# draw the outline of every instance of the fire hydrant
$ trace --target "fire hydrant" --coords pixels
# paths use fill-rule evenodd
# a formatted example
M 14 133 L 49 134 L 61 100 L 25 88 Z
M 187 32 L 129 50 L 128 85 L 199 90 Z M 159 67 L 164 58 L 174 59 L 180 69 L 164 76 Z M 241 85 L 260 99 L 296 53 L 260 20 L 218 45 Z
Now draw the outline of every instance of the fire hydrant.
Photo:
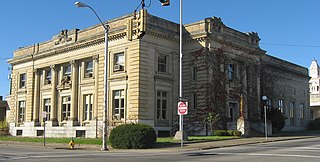
M 74 149 L 75 143 L 73 139 L 73 137 L 69 143 L 69 145 L 70 149 Z

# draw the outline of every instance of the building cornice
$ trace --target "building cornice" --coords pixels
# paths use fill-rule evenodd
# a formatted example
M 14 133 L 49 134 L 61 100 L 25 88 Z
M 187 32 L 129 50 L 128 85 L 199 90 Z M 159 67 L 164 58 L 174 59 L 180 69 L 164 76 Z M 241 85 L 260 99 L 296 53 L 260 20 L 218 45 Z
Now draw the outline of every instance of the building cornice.
M 8 63 L 13 65 L 34 60 L 64 53 L 84 48 L 97 45 L 103 43 L 104 43 L 105 39 L 104 36 L 104 32 L 100 34 L 95 36 L 90 38 L 91 39 L 86 39 L 67 44 L 63 46 L 59 46 L 42 51 L 38 53 L 32 53 L 26 54 L 19 56 L 17 56 L 12 59 L 8 60 Z M 126 32 L 120 32 L 122 33 L 113 34 L 108 37 L 109 41 L 109 42 L 117 40 L 124 39 L 126 35 Z

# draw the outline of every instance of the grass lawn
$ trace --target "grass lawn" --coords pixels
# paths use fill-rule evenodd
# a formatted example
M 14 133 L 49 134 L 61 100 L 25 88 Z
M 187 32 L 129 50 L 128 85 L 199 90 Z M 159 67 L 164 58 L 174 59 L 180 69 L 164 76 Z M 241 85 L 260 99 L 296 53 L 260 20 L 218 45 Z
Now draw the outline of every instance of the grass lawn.
M 38 137 L 34 138 L 30 137 L 20 137 L 4 136 L 0 136 L 0 141 L 9 141 L 26 142 L 43 142 L 43 137 Z M 76 143 L 77 144 L 92 144 L 101 145 L 102 143 L 102 142 L 101 138 L 74 138 L 74 140 Z M 71 139 L 72 138 L 46 138 L 46 143 L 69 143 Z
M 228 136 L 189 136 L 188 139 L 189 142 L 195 142 L 214 141 L 229 139 L 238 138 L 240 137 Z M 34 138 L 30 137 L 20 137 L 4 136 L 0 136 L 0 141 L 8 141 L 27 142 L 43 142 L 43 137 L 38 137 Z M 100 138 L 74 138 L 74 140 L 76 143 L 77 144 L 88 144 L 101 145 L 102 143 L 102 139 Z M 157 138 L 157 142 L 156 143 L 161 145 L 166 144 L 173 144 L 178 143 L 181 141 L 174 140 L 173 137 L 159 137 L 161 138 Z M 46 138 L 46 143 L 70 143 L 68 142 L 72 139 L 70 138 Z

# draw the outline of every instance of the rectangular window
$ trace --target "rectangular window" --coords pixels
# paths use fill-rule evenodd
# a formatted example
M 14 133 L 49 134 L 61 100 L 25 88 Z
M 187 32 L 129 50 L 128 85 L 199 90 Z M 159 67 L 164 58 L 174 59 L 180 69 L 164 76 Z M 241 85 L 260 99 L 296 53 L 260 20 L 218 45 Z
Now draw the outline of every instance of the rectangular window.
M 161 72 L 167 72 L 167 56 L 161 55 L 159 56 L 158 57 L 158 71 Z
M 113 96 L 114 110 L 114 117 L 119 120 L 119 119 L 123 119 L 124 117 L 124 109 L 125 111 L 124 107 L 125 103 L 124 102 L 124 90 L 117 90 L 113 92 Z
M 294 125 L 294 109 L 295 105 L 294 101 L 290 101 L 289 106 L 289 113 L 290 125 Z
M 44 99 L 44 106 L 43 111 L 47 112 L 46 113 L 46 119 L 47 121 L 50 120 L 51 112 L 51 99 Z
M 293 112 L 294 106 L 294 101 L 290 101 L 289 106 L 290 109 L 289 116 L 291 118 L 295 117 L 294 116 Z
M 312 92 L 312 83 L 309 83 L 309 91 Z
M 236 121 L 237 117 L 236 115 L 237 105 L 236 103 L 229 103 L 229 113 L 230 121 Z
M 229 64 L 228 67 L 228 79 L 230 82 L 234 81 L 235 77 L 235 65 L 233 64 Z
M 91 94 L 87 94 L 89 95 L 85 95 L 84 98 L 84 120 L 90 120 L 92 119 L 93 103 L 93 95 Z
M 45 84 L 51 84 L 51 78 L 52 80 L 51 73 L 51 69 L 47 69 L 49 70 L 45 70 Z
M 22 74 L 20 74 L 20 88 L 25 88 L 26 86 L 26 74 L 24 73 Z
M 85 62 L 85 78 L 92 78 L 93 76 L 93 61 L 92 60 L 90 61 Z
M 68 76 L 71 77 L 71 65 L 66 65 L 68 66 L 64 66 L 63 70 L 64 68 L 64 76 Z
M 303 102 L 301 102 L 300 105 L 299 109 L 300 107 L 300 119 L 303 119 L 304 117 L 304 107 L 305 107 Z
M 25 106 L 25 101 L 19 101 L 19 105 L 17 106 L 19 106 L 18 115 L 18 122 L 24 122 L 25 118 L 25 110 L 26 106 L 25 108 L 26 104 Z
M 156 115 L 158 120 L 162 120 L 167 119 L 167 92 L 161 91 L 157 91 L 157 115 Z
M 284 113 L 284 100 L 283 99 L 279 99 L 278 102 L 278 107 L 281 113 Z
M 270 97 L 268 97 L 266 103 L 267 109 L 273 108 L 272 107 L 272 101 Z
M 124 71 L 124 52 L 120 52 L 122 53 L 118 53 L 114 54 L 114 72 L 117 71 Z
M 65 96 L 63 97 L 62 98 L 62 120 L 68 120 L 70 118 L 71 102 L 71 96 Z
M 192 93 L 193 101 L 193 109 L 196 109 L 197 107 L 197 94 L 195 92 L 193 95 Z
M 192 79 L 192 80 L 196 81 L 197 79 L 197 68 L 194 66 L 193 65 L 191 70 L 193 71 L 191 71 Z

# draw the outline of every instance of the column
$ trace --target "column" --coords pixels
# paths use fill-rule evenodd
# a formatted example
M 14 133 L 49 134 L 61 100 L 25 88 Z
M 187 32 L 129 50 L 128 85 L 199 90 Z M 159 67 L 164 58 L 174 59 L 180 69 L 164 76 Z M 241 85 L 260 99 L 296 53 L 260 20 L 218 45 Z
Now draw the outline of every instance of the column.
M 97 121 L 98 115 L 98 75 L 99 77 L 98 69 L 99 71 L 98 66 L 99 64 L 98 63 L 99 55 L 95 55 L 94 57 L 93 55 L 94 67 L 94 83 L 95 81 L 94 88 L 94 96 L 93 111 L 93 119 L 96 119 Z
M 56 90 L 57 84 L 57 73 L 56 68 L 58 68 L 54 65 L 52 65 L 50 66 L 51 70 L 51 117 L 52 125 L 57 125 L 58 123 L 57 116 L 58 108 L 56 102 L 57 104 L 57 88 Z
M 242 91 L 243 91 L 241 95 L 242 105 L 242 110 L 243 114 L 242 114 L 245 119 L 246 119 L 250 118 L 248 116 L 248 102 L 249 104 L 248 97 L 249 99 L 248 95 L 249 91 L 248 93 L 248 81 L 251 81 L 249 80 L 248 79 L 248 75 L 252 75 L 252 73 L 250 73 L 250 69 L 251 67 L 249 65 L 245 64 L 245 68 L 244 66 L 243 71 L 242 87 L 243 85 Z
M 34 104 L 33 113 L 33 120 L 35 125 L 38 125 L 39 123 L 39 113 L 40 109 L 39 111 L 40 95 L 40 78 L 38 69 L 34 69 L 34 74 L 35 78 L 34 83 L 34 100 L 33 98 L 34 103 L 33 106 Z
M 78 71 L 78 66 L 76 61 L 74 60 L 70 61 L 70 62 L 72 70 L 71 77 L 71 108 L 70 117 L 72 121 L 77 121 L 77 117 L 78 103 Z

